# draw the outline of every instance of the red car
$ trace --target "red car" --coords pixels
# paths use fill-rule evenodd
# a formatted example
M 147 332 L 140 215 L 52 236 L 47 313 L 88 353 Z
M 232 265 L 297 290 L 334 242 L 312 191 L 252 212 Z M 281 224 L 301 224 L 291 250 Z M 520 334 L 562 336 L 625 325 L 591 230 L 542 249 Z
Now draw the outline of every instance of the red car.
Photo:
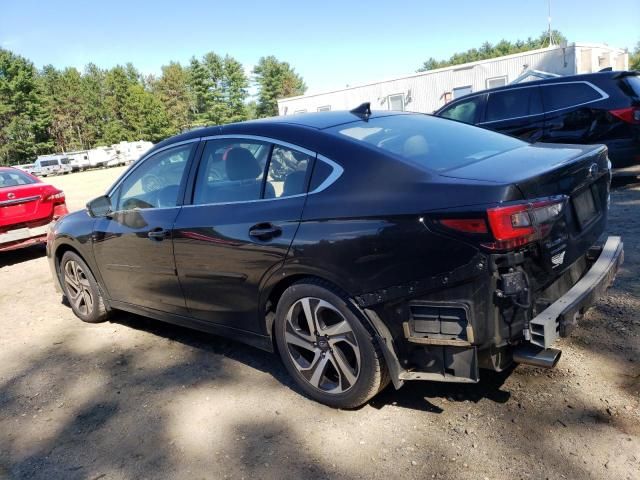
M 44 183 L 36 177 L 21 170 L 10 167 L 0 167 L 0 252 L 21 248 L 40 243 L 45 243 L 49 224 L 68 213 L 64 192 L 51 185 Z

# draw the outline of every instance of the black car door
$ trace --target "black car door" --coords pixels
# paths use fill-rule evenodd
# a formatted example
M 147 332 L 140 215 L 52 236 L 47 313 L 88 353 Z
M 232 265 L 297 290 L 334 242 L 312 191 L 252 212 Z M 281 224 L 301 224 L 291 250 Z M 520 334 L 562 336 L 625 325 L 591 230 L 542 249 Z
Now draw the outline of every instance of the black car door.
M 487 97 L 484 119 L 477 125 L 532 142 L 542 139 L 544 126 L 544 117 L 539 87 L 517 87 L 488 93 Z
M 568 82 L 556 84 L 541 86 L 545 117 L 545 126 L 544 141 L 558 143 L 588 143 L 592 141 L 591 137 L 592 129 L 596 127 L 599 112 L 591 108 L 591 103 L 602 99 L 605 96 L 586 82 Z
M 305 200 L 310 171 L 313 166 L 315 155 L 298 147 L 279 144 L 253 137 L 229 136 L 209 140 L 204 149 L 193 184 L 192 204 L 184 206 L 176 220 L 173 233 L 176 267 L 190 313 L 195 318 L 234 328 L 260 332 L 258 310 L 260 285 L 264 278 L 284 261 L 298 226 Z
M 137 164 L 133 169 L 110 194 L 113 214 L 95 221 L 93 237 L 93 251 L 104 284 L 111 300 L 177 314 L 187 314 L 185 303 L 176 272 L 171 235 L 171 229 L 180 209 L 181 197 L 185 187 L 188 167 L 198 143 L 194 141 L 159 151 Z

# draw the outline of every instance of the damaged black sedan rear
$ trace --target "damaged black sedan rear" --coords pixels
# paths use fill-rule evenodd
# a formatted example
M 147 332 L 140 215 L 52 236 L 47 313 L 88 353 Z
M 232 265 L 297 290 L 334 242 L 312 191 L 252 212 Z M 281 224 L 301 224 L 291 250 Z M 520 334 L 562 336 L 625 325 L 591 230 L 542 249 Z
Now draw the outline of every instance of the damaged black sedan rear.
M 398 389 L 406 379 L 477 383 L 482 368 L 500 371 L 515 362 L 553 367 L 561 354 L 552 347 L 557 337 L 567 335 L 612 281 L 624 255 L 620 237 L 605 237 L 611 175 L 606 146 L 535 145 L 475 127 L 425 115 L 388 112 L 371 113 L 366 106 L 352 112 L 332 112 L 276 118 L 198 130 L 162 142 L 101 197 L 88 205 L 88 210 L 65 217 L 49 236 L 48 251 L 53 271 L 78 316 L 86 321 L 104 320 L 112 309 L 121 309 L 231 337 L 280 354 L 287 369 L 306 395 L 335 407 L 355 407 L 367 401 L 391 381 Z

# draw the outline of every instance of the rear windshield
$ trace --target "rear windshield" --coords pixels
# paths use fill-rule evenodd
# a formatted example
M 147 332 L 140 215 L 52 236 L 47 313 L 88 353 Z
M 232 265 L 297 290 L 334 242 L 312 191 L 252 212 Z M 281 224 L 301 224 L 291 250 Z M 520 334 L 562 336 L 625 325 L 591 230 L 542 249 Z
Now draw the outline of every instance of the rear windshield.
M 505 135 L 457 122 L 430 116 L 429 115 L 401 115 L 373 118 L 366 122 L 356 122 L 330 127 L 328 131 L 354 139 L 436 171 L 444 171 L 479 161 L 494 155 L 526 145 L 527 143 Z
M 37 182 L 37 180 L 23 172 L 18 170 L 13 171 L 0 171 L 0 188 L 12 187 L 21 185 L 32 184 Z

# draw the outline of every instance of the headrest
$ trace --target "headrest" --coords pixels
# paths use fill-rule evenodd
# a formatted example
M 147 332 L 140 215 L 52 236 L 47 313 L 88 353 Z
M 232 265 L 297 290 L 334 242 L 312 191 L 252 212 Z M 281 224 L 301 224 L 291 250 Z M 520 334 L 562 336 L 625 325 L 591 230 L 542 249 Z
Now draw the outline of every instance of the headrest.
M 225 165 L 227 176 L 229 180 L 243 180 L 256 179 L 262 172 L 258 162 L 250 151 L 241 147 L 235 147 L 227 152 L 226 157 Z

